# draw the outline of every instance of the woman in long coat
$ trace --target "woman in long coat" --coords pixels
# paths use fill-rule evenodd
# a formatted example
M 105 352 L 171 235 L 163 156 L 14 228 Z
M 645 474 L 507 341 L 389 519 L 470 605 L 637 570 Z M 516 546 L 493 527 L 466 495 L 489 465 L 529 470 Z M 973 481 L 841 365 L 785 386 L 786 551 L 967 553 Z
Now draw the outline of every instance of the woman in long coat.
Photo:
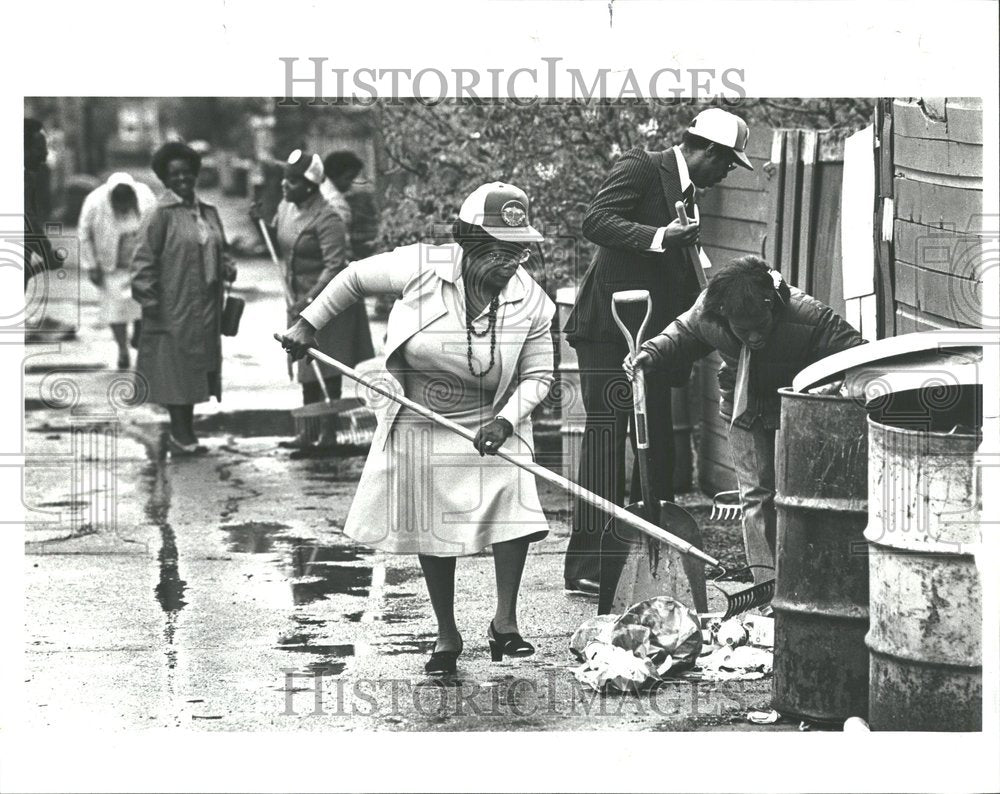
M 415 244 L 357 262 L 338 275 L 283 336 L 283 345 L 297 358 L 311 345 L 316 330 L 365 296 L 383 294 L 397 297 L 387 324 L 385 383 L 476 433 L 474 450 L 465 439 L 385 399 L 372 401 L 380 422 L 343 531 L 355 540 L 389 553 L 417 553 L 438 623 L 437 643 L 425 668 L 428 673 L 454 673 L 463 642 L 454 617 L 455 559 L 493 546 L 498 603 L 487 633 L 493 659 L 530 655 L 535 650 L 519 633 L 516 611 L 517 596 L 529 542 L 545 536 L 548 526 L 537 495 L 534 477 L 493 456 L 501 446 L 513 454 L 531 455 L 531 413 L 547 393 L 553 378 L 553 351 L 550 328 L 555 306 L 521 265 L 540 236 L 527 222 L 528 198 L 519 188 L 494 182 L 476 190 L 464 203 L 455 230 L 456 243 L 447 245 Z
M 287 307 L 287 321 L 290 325 L 348 263 L 347 223 L 331 207 L 321 194 L 320 187 L 324 179 L 323 165 L 318 156 L 295 150 L 288 159 L 282 184 L 283 197 L 268 231 L 285 266 L 284 277 L 291 303 Z M 373 357 L 374 351 L 364 302 L 359 302 L 331 320 L 316 336 L 317 348 L 349 366 Z M 312 367 L 306 360 L 298 363 L 297 378 L 302 387 L 304 405 L 325 399 Z M 331 399 L 341 395 L 341 377 L 327 368 L 323 379 Z M 251 212 L 252 217 L 260 217 L 256 205 Z
M 143 323 L 135 371 L 145 380 L 148 400 L 166 407 L 170 416 L 168 447 L 175 456 L 203 452 L 193 430 L 193 406 L 212 397 L 221 400 L 221 339 L 220 322 L 224 296 L 223 281 L 233 282 L 237 273 L 228 256 L 222 224 L 216 209 L 195 196 L 195 184 L 201 161 L 199 154 L 181 142 L 168 142 L 155 152 L 151 167 L 167 189 L 144 219 L 132 265 L 132 295 L 141 306 Z

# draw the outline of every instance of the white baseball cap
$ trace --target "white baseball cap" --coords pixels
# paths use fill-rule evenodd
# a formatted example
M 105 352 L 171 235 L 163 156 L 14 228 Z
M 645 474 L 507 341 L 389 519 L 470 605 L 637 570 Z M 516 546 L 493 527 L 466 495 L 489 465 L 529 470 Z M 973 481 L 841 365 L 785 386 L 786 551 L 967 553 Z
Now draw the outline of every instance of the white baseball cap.
M 746 122 L 739 117 L 720 108 L 710 108 L 701 112 L 694 118 L 688 131 L 692 134 L 732 149 L 734 158 L 737 164 L 752 171 L 753 166 L 745 153 L 745 149 L 749 138 L 749 131 Z
M 316 153 L 309 154 L 297 148 L 289 155 L 285 172 L 289 176 L 300 176 L 315 184 L 321 184 L 324 179 L 324 170 L 322 161 Z
M 515 186 L 499 182 L 483 184 L 470 194 L 461 206 L 459 217 L 462 221 L 482 227 L 488 234 L 500 240 L 514 242 L 538 242 L 543 240 L 543 235 L 529 225 L 529 200 L 524 191 Z

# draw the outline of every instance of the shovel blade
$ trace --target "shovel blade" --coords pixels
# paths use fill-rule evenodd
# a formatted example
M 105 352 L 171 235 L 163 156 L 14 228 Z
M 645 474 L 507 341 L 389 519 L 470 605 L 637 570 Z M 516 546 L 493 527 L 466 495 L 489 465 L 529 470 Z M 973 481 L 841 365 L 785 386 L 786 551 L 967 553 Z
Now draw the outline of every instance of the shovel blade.
M 615 521 L 613 528 L 609 526 L 605 531 L 605 540 L 611 532 L 616 535 L 624 560 L 610 607 L 611 612 L 620 614 L 633 604 L 658 596 L 669 596 L 698 612 L 707 612 L 707 596 L 704 569 L 704 563 L 667 546 Z M 704 548 L 699 526 L 688 512 L 671 502 L 660 501 L 657 525 L 699 548 Z M 643 516 L 648 515 L 642 502 L 627 505 L 627 511 Z M 611 542 L 602 544 L 602 556 L 611 546 Z

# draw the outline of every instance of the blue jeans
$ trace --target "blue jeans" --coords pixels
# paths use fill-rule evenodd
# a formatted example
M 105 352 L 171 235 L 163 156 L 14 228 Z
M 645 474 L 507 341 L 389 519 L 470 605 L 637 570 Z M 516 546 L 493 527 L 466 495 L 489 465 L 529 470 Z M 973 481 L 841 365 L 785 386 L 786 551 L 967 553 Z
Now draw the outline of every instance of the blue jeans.
M 749 429 L 734 426 L 729 429 L 729 440 L 743 508 L 743 538 L 748 565 L 764 565 L 774 568 L 776 538 L 775 483 L 774 455 L 775 451 L 775 431 L 766 429 L 758 416 Z M 774 578 L 774 570 L 752 569 L 755 583 Z

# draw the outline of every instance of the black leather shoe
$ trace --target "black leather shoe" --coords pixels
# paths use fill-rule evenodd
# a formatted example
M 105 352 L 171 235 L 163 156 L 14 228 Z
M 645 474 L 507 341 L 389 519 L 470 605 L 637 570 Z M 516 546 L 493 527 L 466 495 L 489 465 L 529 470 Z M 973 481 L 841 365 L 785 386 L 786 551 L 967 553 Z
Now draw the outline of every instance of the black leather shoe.
M 488 629 L 488 641 L 492 661 L 497 662 L 501 661 L 505 655 L 515 658 L 520 658 L 530 656 L 536 652 L 534 646 L 528 642 L 517 632 L 505 633 L 497 632 L 492 620 Z
M 598 595 L 600 590 L 598 581 L 584 578 L 578 579 L 565 579 L 565 591 L 568 593 L 574 593 L 590 595 Z
M 425 666 L 425 672 L 430 675 L 451 675 L 456 673 L 457 669 L 457 658 L 461 655 L 463 648 L 461 647 L 456 651 L 437 651 L 435 642 L 435 648 Z

